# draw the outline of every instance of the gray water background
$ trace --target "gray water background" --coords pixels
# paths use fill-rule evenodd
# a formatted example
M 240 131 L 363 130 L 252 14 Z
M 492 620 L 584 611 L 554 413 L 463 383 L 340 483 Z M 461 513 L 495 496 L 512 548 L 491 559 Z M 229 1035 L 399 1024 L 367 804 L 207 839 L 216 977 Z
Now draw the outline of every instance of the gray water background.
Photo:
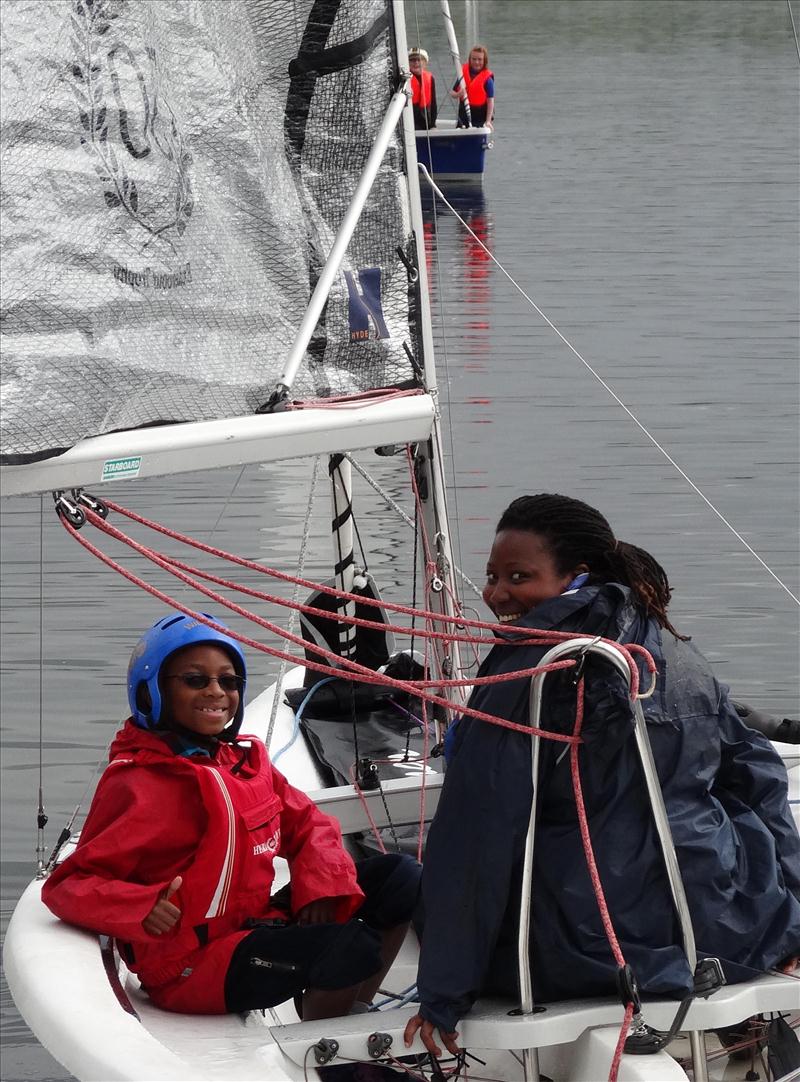
M 462 198 L 458 205 L 496 257 L 794 594 L 800 588 L 798 450 L 798 62 L 785 0 L 482 0 L 479 23 L 497 79 L 497 128 L 483 198 Z M 793 601 L 743 547 L 464 232 L 450 212 L 425 205 L 432 238 L 430 266 L 454 520 L 461 566 L 479 584 L 494 523 L 511 498 L 524 492 L 562 491 L 600 506 L 620 536 L 649 548 L 667 568 L 674 587 L 673 622 L 696 641 L 740 697 L 781 715 L 798 712 L 798 611 Z M 84 554 L 56 522 L 47 499 L 29 497 L 0 504 L 2 616 L 1 757 L 2 931 L 34 868 L 40 713 L 47 850 L 84 792 L 125 707 L 124 674 L 131 645 L 162 607 Z M 114 498 L 173 527 L 290 571 L 297 560 L 309 469 L 305 462 L 278 472 L 257 467 L 108 488 Z M 370 503 L 361 523 L 374 571 L 388 597 L 409 601 L 407 530 Z M 2 1078 L 8 1082 L 70 1078 L 31 1037 L 2 984 Z M 407 2 L 408 40 L 430 49 L 441 100 L 451 79 L 434 2 Z M 308 577 L 327 574 L 325 499 L 313 525 Z M 400 462 L 364 458 L 396 498 L 408 503 Z M 251 657 L 251 686 L 260 687 L 278 663 L 258 653 Z

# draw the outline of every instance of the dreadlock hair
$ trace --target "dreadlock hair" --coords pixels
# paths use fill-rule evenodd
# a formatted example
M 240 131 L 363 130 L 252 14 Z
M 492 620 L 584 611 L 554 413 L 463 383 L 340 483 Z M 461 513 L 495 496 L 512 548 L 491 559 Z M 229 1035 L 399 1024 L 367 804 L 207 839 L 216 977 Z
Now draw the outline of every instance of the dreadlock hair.
M 525 495 L 514 500 L 502 514 L 497 526 L 497 532 L 508 530 L 529 531 L 541 536 L 547 543 L 560 574 L 567 574 L 582 563 L 588 565 L 590 583 L 617 582 L 629 587 L 644 610 L 675 637 L 684 641 L 689 637 L 679 635 L 668 618 L 667 611 L 672 592 L 666 572 L 651 554 L 637 546 L 617 540 L 608 522 L 600 512 L 580 500 L 556 494 Z

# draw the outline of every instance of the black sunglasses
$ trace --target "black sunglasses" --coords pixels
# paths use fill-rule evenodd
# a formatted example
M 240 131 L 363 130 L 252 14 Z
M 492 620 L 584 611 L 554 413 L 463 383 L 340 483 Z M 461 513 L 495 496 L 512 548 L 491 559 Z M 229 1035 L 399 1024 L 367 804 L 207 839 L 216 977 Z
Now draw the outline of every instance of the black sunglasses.
M 187 687 L 194 690 L 201 690 L 207 688 L 212 680 L 216 681 L 221 690 L 228 692 L 239 691 L 244 683 L 243 678 L 238 675 L 230 674 L 225 674 L 215 677 L 200 673 L 181 673 L 166 678 L 179 680 Z

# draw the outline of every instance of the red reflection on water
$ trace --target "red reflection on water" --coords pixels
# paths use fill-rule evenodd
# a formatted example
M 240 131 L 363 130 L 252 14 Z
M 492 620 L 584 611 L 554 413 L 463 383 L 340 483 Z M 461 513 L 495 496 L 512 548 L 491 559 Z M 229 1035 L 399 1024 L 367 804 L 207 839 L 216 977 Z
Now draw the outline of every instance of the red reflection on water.
M 463 230 L 465 293 L 465 300 L 468 310 L 486 312 L 490 301 L 490 279 L 491 263 L 490 246 L 491 240 L 486 212 L 482 208 L 469 211 L 462 216 L 472 232 Z M 485 318 L 480 320 L 469 320 L 466 325 L 475 329 L 488 330 L 490 325 Z
M 430 291 L 433 278 L 433 251 L 435 244 L 435 236 L 434 223 L 431 219 L 427 218 L 423 222 L 423 237 L 426 263 L 427 279 Z

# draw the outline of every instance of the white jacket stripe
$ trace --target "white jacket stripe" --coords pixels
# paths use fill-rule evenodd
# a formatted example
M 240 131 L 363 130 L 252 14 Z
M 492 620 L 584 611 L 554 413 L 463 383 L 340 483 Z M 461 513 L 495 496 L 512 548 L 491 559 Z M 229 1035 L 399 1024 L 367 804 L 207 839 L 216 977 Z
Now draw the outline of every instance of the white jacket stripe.
M 222 915 L 225 911 L 226 904 L 232 877 L 235 850 L 236 824 L 234 807 L 224 782 L 218 770 L 211 768 L 211 773 L 215 778 L 220 788 L 226 808 L 228 817 L 228 826 L 227 847 L 220 874 L 206 917 L 210 918 Z

